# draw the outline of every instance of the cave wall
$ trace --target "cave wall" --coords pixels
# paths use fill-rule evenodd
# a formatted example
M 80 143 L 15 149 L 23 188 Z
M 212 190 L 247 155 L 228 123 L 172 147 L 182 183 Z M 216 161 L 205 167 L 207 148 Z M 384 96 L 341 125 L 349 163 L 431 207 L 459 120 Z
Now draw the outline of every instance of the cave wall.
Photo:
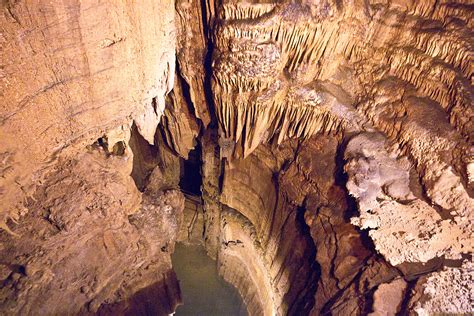
M 222 274 L 238 286 L 251 311 L 258 313 L 329 313 L 358 314 L 458 312 L 470 310 L 465 303 L 469 291 L 461 280 L 469 279 L 469 266 L 472 259 L 472 165 L 472 66 L 470 60 L 473 7 L 466 1 L 333 1 L 269 2 L 209 1 L 200 14 L 210 25 L 203 32 L 211 60 L 211 90 L 206 105 L 213 105 L 218 127 L 218 143 L 223 166 L 211 185 L 221 193 L 206 196 L 213 214 L 219 214 L 223 249 L 217 251 Z M 448 288 L 464 297 L 451 304 L 439 304 L 445 294 L 440 288 Z M 197 1 L 182 1 L 190 7 L 199 10 Z M 314 281 L 303 285 L 295 275 Z M 254 275 L 254 287 L 248 285 L 248 274 Z M 189 26 L 187 34 L 200 35 Z M 274 310 L 264 310 L 270 300 Z M 205 235 L 213 240 L 216 230 Z M 271 297 L 259 293 L 268 292 L 270 283 Z M 311 258 L 301 259 L 299 251 Z M 257 259 L 248 259 L 249 251 Z
M 170 258 L 183 216 L 184 196 L 177 190 L 139 192 L 130 174 L 131 169 L 125 156 L 108 155 L 100 146 L 95 146 L 73 159 L 60 159 L 25 205 L 29 212 L 16 223 L 9 222 L 12 233 L 2 233 L 0 239 L 2 246 L 0 253 L 1 257 L 2 285 L 0 292 L 0 304 L 2 312 L 13 314 L 86 314 L 103 313 L 107 314 L 144 308 L 145 299 L 140 299 L 140 290 L 161 293 L 161 302 L 151 307 L 159 316 L 171 313 L 180 301 L 179 286 L 171 264 Z
M 129 313 L 152 312 L 163 315 L 172 312 L 180 301 L 179 287 L 169 259 L 175 240 L 203 243 L 224 278 L 237 287 L 251 315 L 392 314 L 472 313 L 472 238 L 474 165 L 472 87 L 472 36 L 474 8 L 468 1 L 199 1 L 195 0 L 118 2 L 72 1 L 62 2 L 2 1 L 2 85 L 0 121 L 1 269 L 0 310 L 10 313 Z M 197 145 L 201 151 L 201 197 L 185 198 L 178 190 L 184 160 Z M 142 305 L 148 294 L 158 298 L 156 306 Z M 74 303 L 57 306 L 56 299 Z
M 25 198 L 33 193 L 43 171 L 54 163 L 57 156 L 72 156 L 108 132 L 123 125 L 129 130 L 134 121 L 145 139 L 152 143 L 156 128 L 165 106 L 164 97 L 173 87 L 175 63 L 175 47 L 174 4 L 170 1 L 140 1 L 132 3 L 72 0 L 63 2 L 31 1 L 2 1 L 1 15 L 2 51 L 2 79 L 0 138 L 1 169 L 0 186 L 2 193 L 2 217 L 15 216 L 23 212 L 21 204 Z
M 172 313 L 180 301 L 179 286 L 170 261 L 182 217 L 184 199 L 180 191 L 170 190 L 173 180 L 164 178 L 157 167 L 152 178 L 155 186 L 143 193 L 138 190 L 144 188 L 159 161 L 165 170 L 172 170 L 171 159 L 160 159 L 158 149 L 148 148 L 155 143 L 155 132 L 165 107 L 165 96 L 174 86 L 176 33 L 174 23 L 175 9 L 172 1 L 105 2 L 99 1 L 2 1 L 0 22 L 2 49 L 0 112 L 0 182 L 1 272 L 0 313 L 15 314 L 93 314 L 130 313 L 146 311 L 161 315 Z M 143 306 L 144 298 L 151 294 L 161 297 L 154 306 Z

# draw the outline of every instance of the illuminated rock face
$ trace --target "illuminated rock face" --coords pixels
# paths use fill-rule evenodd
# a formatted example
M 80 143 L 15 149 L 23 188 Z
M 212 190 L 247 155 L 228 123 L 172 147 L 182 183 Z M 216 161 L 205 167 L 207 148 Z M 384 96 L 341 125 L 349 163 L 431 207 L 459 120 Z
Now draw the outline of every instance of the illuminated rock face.
M 377 253 L 394 266 L 411 263 L 423 263 L 440 258 L 462 261 L 472 254 L 472 231 L 474 203 L 472 196 L 473 129 L 471 40 L 473 9 L 467 2 L 404 1 L 375 3 L 318 1 L 263 3 L 227 1 L 215 7 L 213 34 L 212 93 L 219 129 L 221 155 L 231 161 L 234 169 L 225 172 L 221 202 L 239 211 L 252 223 L 258 240 L 272 234 L 270 229 L 264 230 L 265 223 L 282 209 L 291 214 L 289 206 L 273 206 L 274 186 L 281 192 L 288 190 L 302 196 L 293 204 L 304 205 L 311 194 L 302 180 L 291 183 L 291 188 L 278 181 L 266 180 L 267 186 L 257 183 L 267 178 L 260 148 L 268 143 L 281 148 L 287 139 L 298 139 L 298 146 L 305 147 L 325 135 L 338 135 L 339 167 L 348 177 L 345 186 L 349 195 L 354 197 L 359 211 L 351 215 L 351 223 L 367 231 Z M 243 158 L 256 163 L 245 174 L 241 174 L 242 164 L 234 161 Z M 303 157 L 300 149 L 294 156 L 304 165 L 310 165 L 313 157 Z M 330 172 L 326 178 L 318 181 L 307 174 L 309 183 L 332 182 L 334 177 Z M 306 208 L 305 216 L 321 217 L 320 210 Z M 340 303 L 347 306 L 342 311 L 350 313 L 356 310 L 351 304 Z M 268 174 L 273 175 L 283 173 L 279 166 Z M 361 302 L 359 312 L 369 311 Z M 337 159 L 334 153 L 325 159 Z M 330 305 L 338 306 L 334 301 L 329 300 Z M 272 151 L 276 161 L 279 154 Z M 328 165 L 324 158 L 319 163 Z M 448 306 L 446 311 L 457 311 Z
M 393 3 L 376 2 L 363 4 L 358 2 L 304 1 L 298 4 L 288 1 L 261 4 L 227 1 L 216 8 L 213 38 L 213 94 L 222 137 L 231 143 L 228 154 L 237 157 L 245 157 L 261 143 L 271 140 L 279 144 L 287 138 L 307 138 L 319 132 L 331 132 L 367 130 L 373 128 L 386 131 L 387 136 L 404 138 L 403 122 L 409 123 L 406 129 L 416 128 L 417 118 L 431 112 L 427 98 L 435 102 L 442 118 L 432 114 L 426 129 L 431 124 L 451 123 L 442 133 L 453 133 L 452 145 L 466 147 L 466 140 L 472 140 L 472 91 L 469 79 L 473 71 L 469 60 L 472 8 L 466 3 L 436 3 L 432 1 L 401 1 Z M 428 104 L 409 109 L 410 105 L 424 102 Z M 419 135 L 413 135 L 416 143 Z
M 63 3 L 6 1 L 2 2 L 1 30 L 3 47 L 0 120 L 0 259 L 0 311 L 12 314 L 141 313 L 170 314 L 180 302 L 179 287 L 169 259 L 176 241 L 202 243 L 211 257 L 216 259 L 220 274 L 238 289 L 251 315 L 392 314 L 472 313 L 472 237 L 474 180 L 472 49 L 474 7 L 467 1 L 205 1 L 189 0 L 120 2 L 67 1 Z M 201 196 L 183 198 L 178 185 L 189 178 L 188 167 L 200 169 L 202 179 Z M 154 306 L 143 305 L 149 296 L 158 297 Z
M 2 81 L 0 135 L 0 190 L 2 194 L 2 215 L 8 214 L 14 217 L 22 213 L 22 201 L 34 193 L 35 185 L 58 156 L 73 156 L 87 145 L 111 131 L 122 128 L 129 131 L 133 121 L 145 138 L 151 143 L 164 108 L 164 96 L 173 88 L 175 61 L 174 7 L 171 1 L 142 1 L 136 4 L 119 4 L 73 1 L 59 4 L 40 1 L 30 4 L 24 1 L 3 1 L 1 21 L 2 43 Z

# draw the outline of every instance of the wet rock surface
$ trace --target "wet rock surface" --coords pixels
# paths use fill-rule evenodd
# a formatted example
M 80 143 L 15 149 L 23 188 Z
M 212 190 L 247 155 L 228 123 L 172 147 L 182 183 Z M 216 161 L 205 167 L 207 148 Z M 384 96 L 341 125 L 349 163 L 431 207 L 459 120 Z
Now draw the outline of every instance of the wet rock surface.
M 436 313 L 472 313 L 472 239 L 474 174 L 472 57 L 473 7 L 469 1 L 206 1 L 188 0 L 117 3 L 72 0 L 62 3 L 14 1 L 2 1 L 0 24 L 2 45 L 0 112 L 0 279 L 0 312 L 11 314 L 167 314 L 173 312 L 182 299 L 170 258 L 176 241 L 201 245 L 216 262 L 219 274 L 238 289 L 249 315 L 430 315 Z

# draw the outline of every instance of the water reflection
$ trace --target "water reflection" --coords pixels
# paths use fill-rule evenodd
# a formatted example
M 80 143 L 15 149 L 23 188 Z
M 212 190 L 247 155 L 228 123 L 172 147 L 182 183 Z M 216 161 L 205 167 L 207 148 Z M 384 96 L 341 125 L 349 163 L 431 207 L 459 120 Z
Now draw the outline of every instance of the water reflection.
M 179 280 L 184 305 L 178 307 L 176 313 L 179 316 L 186 316 L 191 315 L 195 316 L 206 315 L 235 315 L 242 316 L 247 315 L 246 308 L 238 292 L 235 288 L 220 277 L 217 272 L 216 262 L 209 258 L 202 246 L 177 243 L 172 257 L 173 267 Z

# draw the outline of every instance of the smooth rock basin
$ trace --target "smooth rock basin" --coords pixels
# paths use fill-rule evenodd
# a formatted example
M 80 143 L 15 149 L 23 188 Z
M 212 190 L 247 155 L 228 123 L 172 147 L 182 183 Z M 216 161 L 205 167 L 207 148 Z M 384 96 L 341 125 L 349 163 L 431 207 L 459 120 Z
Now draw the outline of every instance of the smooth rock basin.
M 181 243 L 177 243 L 172 258 L 173 267 L 179 280 L 184 305 L 177 307 L 176 315 L 181 316 L 194 315 L 237 315 L 242 316 L 247 314 L 246 308 L 237 290 L 218 275 L 217 269 L 215 261 L 208 257 L 203 247 L 198 245 L 185 245 Z

